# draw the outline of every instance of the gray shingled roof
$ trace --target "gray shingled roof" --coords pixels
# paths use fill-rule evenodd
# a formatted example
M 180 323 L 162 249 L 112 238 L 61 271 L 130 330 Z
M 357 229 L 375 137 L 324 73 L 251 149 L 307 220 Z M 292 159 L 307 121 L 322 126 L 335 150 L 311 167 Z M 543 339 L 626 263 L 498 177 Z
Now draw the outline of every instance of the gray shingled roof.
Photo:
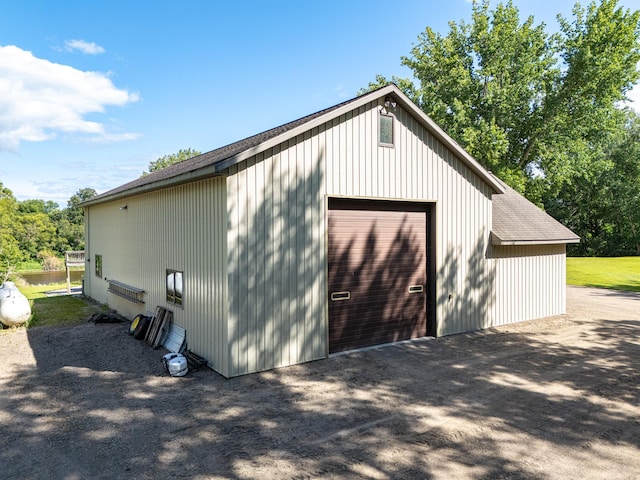
M 207 167 L 214 167 L 220 163 L 282 134 L 349 103 L 354 100 L 350 100 L 277 127 L 194 157 L 151 173 L 96 196 L 89 200 L 87 204 L 99 203 L 102 199 L 106 199 L 118 194 L 130 191 L 157 183 L 161 186 L 163 181 L 169 180 L 179 176 L 199 171 Z
M 496 192 L 503 192 L 502 186 L 472 157 L 416 106 L 394 85 L 389 85 L 291 122 L 168 167 L 139 178 L 96 196 L 81 205 L 89 206 L 153 190 L 223 174 L 232 165 L 272 145 L 273 142 L 280 142 L 312 128 L 320 122 L 324 122 L 376 99 L 389 95 L 397 99 L 398 103 L 413 113 L 416 118 L 437 138 L 458 155 L 461 160 L 476 173 Z
M 576 234 L 501 181 L 505 189 L 505 194 L 493 194 L 492 199 L 492 214 L 493 218 L 492 233 L 492 244 L 497 245 L 512 245 L 577 243 L 581 240 Z

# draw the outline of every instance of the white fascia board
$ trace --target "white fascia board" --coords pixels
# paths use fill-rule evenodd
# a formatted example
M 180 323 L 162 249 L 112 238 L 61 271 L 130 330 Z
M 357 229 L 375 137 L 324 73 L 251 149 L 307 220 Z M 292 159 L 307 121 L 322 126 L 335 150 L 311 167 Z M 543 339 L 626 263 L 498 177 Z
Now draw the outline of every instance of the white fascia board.
M 520 246 L 543 245 L 566 244 L 570 244 L 581 243 L 579 238 L 556 239 L 534 240 L 536 239 L 524 240 L 503 240 L 498 237 L 492 232 L 492 244 L 499 246 Z

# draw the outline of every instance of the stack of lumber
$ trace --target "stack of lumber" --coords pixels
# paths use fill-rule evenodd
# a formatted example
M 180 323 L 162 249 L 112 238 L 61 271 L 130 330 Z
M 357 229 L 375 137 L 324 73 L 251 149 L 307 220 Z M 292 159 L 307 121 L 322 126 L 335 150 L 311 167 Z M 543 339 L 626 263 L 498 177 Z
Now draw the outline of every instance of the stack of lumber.
M 158 348 L 167 334 L 173 319 L 173 312 L 157 305 L 155 314 L 151 319 L 145 338 L 146 343 L 154 348 Z

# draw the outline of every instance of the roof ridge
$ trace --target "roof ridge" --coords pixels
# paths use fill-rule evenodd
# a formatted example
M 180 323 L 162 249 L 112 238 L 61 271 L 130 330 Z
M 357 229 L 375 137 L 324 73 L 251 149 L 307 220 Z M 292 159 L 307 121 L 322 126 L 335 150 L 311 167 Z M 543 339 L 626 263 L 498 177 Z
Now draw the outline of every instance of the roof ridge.
M 147 174 L 107 191 L 92 198 L 86 203 L 91 203 L 131 189 L 144 187 L 183 174 L 187 174 L 203 168 L 213 166 L 277 136 L 333 111 L 356 101 L 368 95 L 373 95 L 384 86 L 357 96 L 345 101 L 275 127 L 225 145 Z

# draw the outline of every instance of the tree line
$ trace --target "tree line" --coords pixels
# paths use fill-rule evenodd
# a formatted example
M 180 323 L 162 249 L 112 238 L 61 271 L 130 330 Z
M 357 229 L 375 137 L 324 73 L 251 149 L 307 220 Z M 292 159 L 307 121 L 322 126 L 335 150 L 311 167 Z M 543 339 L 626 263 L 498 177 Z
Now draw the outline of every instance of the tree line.
M 532 16 L 522 20 L 512 1 L 491 7 L 489 0 L 473 2 L 471 21 L 450 22 L 448 34 L 441 34 L 427 27 L 408 55 L 401 58 L 401 64 L 413 71 L 413 78 L 377 76 L 363 92 L 394 82 L 428 115 L 489 170 L 580 235 L 581 244 L 569 246 L 569 255 L 640 255 L 640 121 L 637 112 L 625 106 L 626 95 L 640 77 L 639 12 L 619 7 L 616 0 L 603 0 L 598 4 L 592 1 L 586 8 L 576 3 L 571 20 L 558 15 L 559 32 L 549 33 L 544 23 L 537 24 Z
M 40 265 L 46 270 L 56 270 L 64 267 L 63 258 L 66 251 L 84 249 L 84 214 L 80 203 L 96 195 L 96 191 L 90 188 L 79 189 L 68 201 L 66 208 L 61 209 L 54 201 L 33 200 L 17 201 L 12 192 L 0 182 L 0 263 L 0 281 L 4 281 L 18 269 L 25 266 Z
M 12 192 L 0 182 L 0 257 L 0 284 L 18 270 L 36 268 L 47 270 L 56 270 L 64 268 L 64 255 L 66 251 L 84 250 L 84 210 L 79 205 L 97 195 L 96 191 L 91 188 L 80 189 L 68 200 L 66 208 L 60 209 L 57 202 L 31 199 L 22 201 L 16 200 Z M 147 171 L 142 172 L 142 176 L 201 154 L 196 149 L 186 148 L 172 154 L 165 155 L 149 163 Z

